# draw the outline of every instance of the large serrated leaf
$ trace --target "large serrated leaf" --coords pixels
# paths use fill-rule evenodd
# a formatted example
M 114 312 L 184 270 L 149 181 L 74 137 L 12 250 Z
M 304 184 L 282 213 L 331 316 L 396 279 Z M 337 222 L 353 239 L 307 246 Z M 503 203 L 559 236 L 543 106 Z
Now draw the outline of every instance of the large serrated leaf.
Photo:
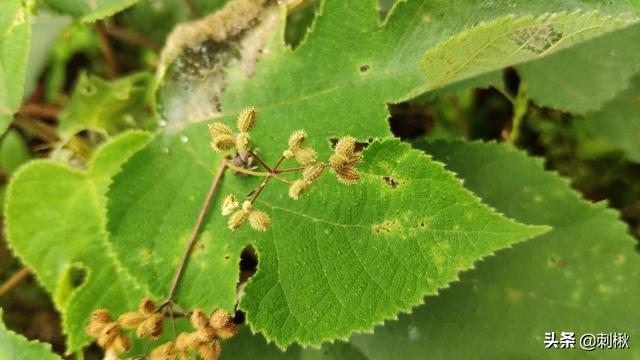
M 262 336 L 243 332 L 224 345 L 223 359 L 250 358 L 253 350 L 259 353 L 262 359 L 326 359 L 348 360 L 363 359 L 378 360 L 395 359 L 420 360 L 425 358 L 446 359 L 482 358 L 501 359 L 556 359 L 577 358 L 629 359 L 637 357 L 639 352 L 630 341 L 630 349 L 596 349 L 591 352 L 578 349 L 544 349 L 544 332 L 574 331 L 577 339 L 584 333 L 626 332 L 631 340 L 638 336 L 638 284 L 640 255 L 634 251 L 634 239 L 628 235 L 626 227 L 613 211 L 581 199 L 560 176 L 545 171 L 541 162 L 504 145 L 454 142 L 437 142 L 432 144 L 419 144 L 465 179 L 465 184 L 496 208 L 521 221 L 553 224 L 555 229 L 533 241 L 520 244 L 478 264 L 477 268 L 462 275 L 461 280 L 441 292 L 439 296 L 426 298 L 425 304 L 414 309 L 412 313 L 399 315 L 399 321 L 388 321 L 371 335 L 354 335 L 349 343 L 325 344 L 320 350 L 292 347 L 285 353 L 278 352 L 275 346 L 267 344 Z
M 516 66 L 517 70 L 527 87 L 528 94 L 537 104 L 575 113 L 583 114 L 589 112 L 595 112 L 608 102 L 615 98 L 617 94 L 631 86 L 631 80 L 640 70 L 640 49 L 637 45 L 640 38 L 640 24 L 636 24 L 604 35 L 570 48 L 565 49 L 539 60 Z
M 634 21 L 601 15 L 597 12 L 584 13 L 579 12 L 546 15 L 541 17 L 528 16 L 517 18 L 509 16 L 484 23 L 463 32 L 441 43 L 429 50 L 419 64 L 427 76 L 430 88 L 438 88 L 448 84 L 546 56 L 554 52 L 611 31 L 633 24 Z
M 350 134 L 362 140 L 389 136 L 386 103 L 408 98 L 425 91 L 426 77 L 418 67 L 418 62 L 425 52 L 448 37 L 478 22 L 510 14 L 540 16 L 545 13 L 596 7 L 605 14 L 631 8 L 617 4 L 608 6 L 605 2 L 518 1 L 483 3 L 411 0 L 399 3 L 381 25 L 374 0 L 354 2 L 327 0 L 320 6 L 320 12 L 304 42 L 293 50 L 283 45 L 284 13 L 278 13 L 276 20 L 249 72 L 242 71 L 243 56 L 233 56 L 237 38 L 230 40 L 219 34 L 192 33 L 191 41 L 182 42 L 166 51 L 159 76 L 171 74 L 172 60 L 191 56 L 218 66 L 216 55 L 227 59 L 208 80 L 176 87 L 166 86 L 167 77 L 160 82 L 159 103 L 168 123 L 161 134 L 126 165 L 123 172 L 117 177 L 110 193 L 109 229 L 113 234 L 114 245 L 126 267 L 145 270 L 136 275 L 158 297 L 166 293 L 220 157 L 210 154 L 203 116 L 212 115 L 222 122 L 233 123 L 236 113 L 246 106 L 256 106 L 259 120 L 251 133 L 266 161 L 273 161 L 281 152 L 291 131 L 303 128 L 310 134 L 309 142 L 323 158 L 332 150 L 327 145 L 332 138 Z M 267 237 L 250 233 L 228 234 L 219 215 L 210 214 L 178 291 L 178 301 L 185 307 L 195 306 L 232 308 L 235 301 L 238 254 L 245 244 L 255 243 L 263 267 L 246 289 L 246 294 L 241 306 L 247 309 L 251 325 L 282 345 L 297 341 L 315 343 L 334 337 L 343 337 L 355 329 L 367 330 L 373 324 L 419 302 L 419 293 L 431 293 L 447 282 L 412 288 L 385 295 L 381 287 L 366 288 L 362 291 L 378 291 L 386 308 L 355 300 L 353 312 L 340 314 L 345 318 L 335 322 L 336 313 L 309 308 L 303 297 L 325 295 L 324 299 L 335 312 L 342 297 L 350 299 L 337 275 L 342 266 L 362 267 L 354 256 L 337 265 L 314 254 L 313 243 L 296 241 L 295 236 L 304 228 L 310 231 L 308 221 L 331 227 L 341 223 L 326 216 L 345 217 L 347 204 L 358 204 L 363 187 L 382 191 L 384 184 L 372 182 L 368 175 L 362 187 L 343 189 L 324 179 L 325 192 L 311 196 L 325 197 L 341 205 L 323 209 L 336 213 L 319 215 L 304 202 L 293 204 L 285 197 L 286 189 L 277 185 L 268 192 L 263 204 L 274 218 L 274 229 Z M 290 269 L 314 259 L 314 280 L 318 270 L 328 271 L 330 281 L 317 284 L 291 284 L 297 273 L 276 273 L 279 267 Z M 225 193 L 231 187 L 243 195 L 256 185 L 255 181 L 226 178 Z M 363 236 L 335 246 L 361 245 L 368 233 L 357 226 L 347 226 Z M 286 249 L 300 247 L 300 253 L 276 263 L 283 243 Z M 300 218 L 306 225 L 278 231 L 276 223 L 291 227 L 290 219 Z M 192 100 L 203 107 L 186 112 L 182 106 Z M 277 293 L 290 295 L 290 307 L 281 308 L 283 299 Z M 395 224 L 376 223 L 394 235 Z M 243 21 L 236 36 L 253 29 Z M 459 212 L 449 215 L 453 219 L 465 218 L 462 209 L 453 207 Z M 299 276 L 308 276 L 313 270 L 302 265 Z M 216 91 L 209 98 L 198 91 L 203 88 Z M 193 75 L 194 67 L 186 66 L 180 74 Z M 415 160 L 426 167 L 435 166 L 427 159 Z M 402 219 L 426 215 L 415 210 Z M 286 209 L 300 208 L 303 212 L 289 214 Z M 416 235 L 415 229 L 405 227 L 406 234 Z M 460 188 L 451 185 L 452 199 Z M 330 240 L 340 233 L 329 229 Z M 286 288 L 280 284 L 280 276 L 287 279 Z M 400 145 L 389 153 L 405 151 Z M 471 264 L 459 263 L 458 270 Z M 227 29 L 218 22 L 215 29 Z M 356 317 L 351 326 L 345 320 Z M 325 208 L 328 200 L 318 200 Z M 275 290 L 264 296 L 270 286 Z M 325 291 L 330 284 L 334 293 Z M 317 241 L 314 246 L 328 245 Z
M 83 329 L 88 324 L 90 312 L 98 308 L 108 308 L 117 314 L 133 309 L 143 293 L 120 268 L 112 254 L 105 229 L 105 194 L 112 175 L 119 170 L 119 165 L 148 141 L 149 137 L 146 133 L 132 132 L 120 136 L 98 150 L 89 171 L 80 171 L 48 161 L 34 161 L 23 167 L 14 175 L 8 189 L 5 209 L 6 227 L 8 242 L 16 255 L 34 271 L 39 281 L 53 296 L 54 303 L 63 316 L 63 329 L 68 338 L 67 351 L 71 353 L 90 341 Z
M 567 181 L 552 173 L 545 172 L 542 162 L 504 145 L 454 142 L 419 145 L 465 179 L 465 185 L 497 209 L 523 222 L 551 224 L 555 229 L 533 241 L 523 243 L 481 263 L 471 272 L 463 274 L 460 281 L 408 315 L 401 315 L 399 322 L 389 322 L 372 336 L 356 336 L 351 341 L 372 359 L 402 358 L 407 359 L 422 359 L 425 353 L 436 359 L 471 358 L 585 358 L 628 359 L 638 357 L 639 349 L 630 344 L 630 348 L 620 350 L 596 349 L 592 352 L 582 351 L 577 343 L 575 349 L 544 349 L 544 332 L 576 332 L 576 340 L 584 333 L 626 332 L 631 339 L 639 337 L 640 314 L 636 304 L 640 302 L 639 272 L 640 255 L 633 249 L 636 243 L 617 214 L 602 204 L 590 204 L 571 189 Z
M 640 76 L 636 76 L 631 82 L 630 87 L 605 104 L 601 110 L 585 114 L 584 119 L 576 120 L 583 122 L 576 125 L 585 128 L 592 137 L 603 139 L 614 148 L 622 150 L 632 161 L 640 163 Z
M 238 255 L 243 246 L 253 244 L 260 257 L 259 271 L 246 287 L 241 305 L 254 329 L 263 331 L 282 346 L 294 341 L 317 344 L 326 339 L 348 336 L 353 330 L 368 330 L 374 324 L 420 302 L 423 296 L 435 292 L 457 278 L 458 272 L 472 267 L 475 261 L 515 242 L 539 233 L 543 229 L 521 226 L 493 213 L 462 188 L 460 183 L 437 164 L 396 141 L 373 142 L 365 151 L 360 184 L 348 187 L 325 175 L 303 200 L 295 202 L 286 196 L 287 188 L 276 183 L 264 192 L 256 206 L 267 212 L 274 221 L 273 228 L 265 235 L 246 229 L 231 233 L 226 227 L 226 220 L 216 211 L 211 213 L 196 250 L 190 260 L 177 294 L 177 301 L 183 307 L 232 308 L 235 301 Z M 208 148 L 208 137 L 190 133 L 188 142 L 167 145 L 168 153 L 163 150 L 161 138 L 126 163 L 123 173 L 117 176 L 109 194 L 109 227 L 114 248 L 126 268 L 135 269 L 136 280 L 148 286 L 156 297 L 166 295 L 208 183 L 212 179 L 217 157 Z M 222 193 L 244 194 L 257 184 L 255 180 L 228 175 L 223 181 Z M 220 208 L 217 200 L 213 209 Z
M 2 309 L 0 309 L 0 360 L 30 359 L 49 360 L 61 360 L 61 357 L 52 352 L 50 345 L 34 341 L 30 341 L 6 328 L 1 318 L 2 316 Z

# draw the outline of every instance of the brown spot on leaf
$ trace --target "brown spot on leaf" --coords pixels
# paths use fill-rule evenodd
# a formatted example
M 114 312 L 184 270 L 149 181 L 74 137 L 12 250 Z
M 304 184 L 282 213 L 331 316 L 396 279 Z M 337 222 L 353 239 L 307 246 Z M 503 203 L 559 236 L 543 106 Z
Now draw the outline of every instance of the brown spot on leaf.
M 387 176 L 383 176 L 383 179 L 387 185 L 393 189 L 395 189 L 399 184 L 399 182 L 394 178 Z

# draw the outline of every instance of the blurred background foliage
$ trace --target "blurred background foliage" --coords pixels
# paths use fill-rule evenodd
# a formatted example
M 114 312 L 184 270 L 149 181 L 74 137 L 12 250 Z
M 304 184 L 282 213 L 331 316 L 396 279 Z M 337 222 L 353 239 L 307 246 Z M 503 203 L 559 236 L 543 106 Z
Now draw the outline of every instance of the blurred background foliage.
M 33 20 L 29 60 L 27 66 L 23 103 L 0 139 L 0 203 L 8 181 L 21 165 L 33 159 L 48 158 L 81 167 L 105 137 L 132 128 L 153 130 L 155 126 L 148 84 L 157 66 L 161 47 L 172 28 L 178 23 L 198 18 L 219 8 L 225 0 L 193 0 L 187 7 L 184 0 L 144 0 L 116 15 L 94 23 L 80 22 L 60 13 L 61 9 L 74 5 L 73 1 L 60 0 L 39 4 Z M 588 200 L 606 201 L 619 210 L 636 238 L 640 238 L 640 146 L 633 134 L 640 133 L 640 129 L 621 129 L 620 121 L 640 116 L 640 81 L 636 81 L 627 94 L 611 101 L 599 112 L 578 116 L 538 106 L 529 100 L 515 71 L 507 68 L 503 73 L 503 84 L 494 87 L 459 91 L 451 89 L 438 96 L 425 96 L 403 103 L 390 105 L 390 126 L 395 134 L 405 140 L 444 138 L 509 142 L 533 155 L 546 158 L 546 168 L 564 175 Z M 50 342 L 57 353 L 64 353 L 64 338 L 60 332 L 59 317 L 48 296 L 13 256 L 4 241 L 0 239 L 0 301 L 7 327 L 34 339 Z M 308 2 L 289 15 L 285 39 L 292 48 L 298 46 L 303 40 L 318 8 L 318 0 Z M 382 20 L 394 1 L 384 0 L 380 3 Z M 521 124 L 516 134 L 513 130 L 514 118 Z M 88 359 L 99 353 L 88 349 Z M 621 133 L 631 134 L 628 139 L 620 138 Z

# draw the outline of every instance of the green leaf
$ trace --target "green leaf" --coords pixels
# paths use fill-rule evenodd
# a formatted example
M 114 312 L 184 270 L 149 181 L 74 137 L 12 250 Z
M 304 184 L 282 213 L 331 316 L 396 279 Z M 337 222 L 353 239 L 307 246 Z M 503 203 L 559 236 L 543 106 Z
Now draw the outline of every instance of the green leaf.
M 144 293 L 121 268 L 113 256 L 105 228 L 105 193 L 111 178 L 125 160 L 149 140 L 149 135 L 139 132 L 130 132 L 113 139 L 98 150 L 88 171 L 81 171 L 47 161 L 34 161 L 23 167 L 14 175 L 8 189 L 5 207 L 6 230 L 9 244 L 17 256 L 34 271 L 39 281 L 53 296 L 55 306 L 63 314 L 63 329 L 68 338 L 67 351 L 71 353 L 90 341 L 83 328 L 88 324 L 90 311 L 100 308 L 108 308 L 116 314 L 134 309 Z
M 464 179 L 465 185 L 490 205 L 520 221 L 539 224 L 551 224 L 555 229 L 534 241 L 522 243 L 478 264 L 475 270 L 462 275 L 460 281 L 433 298 L 427 298 L 424 305 L 376 330 L 373 336 L 359 335 L 352 338 L 353 343 L 372 359 L 424 359 L 424 353 L 435 359 L 499 358 L 584 358 L 590 355 L 599 358 L 629 359 L 640 356 L 640 349 L 631 345 L 631 349 L 617 350 L 597 349 L 591 353 L 580 350 L 578 345 L 572 350 L 544 350 L 544 332 L 574 331 L 578 339 L 584 333 L 627 332 L 631 339 L 639 337 L 640 272 L 638 267 L 640 256 L 634 249 L 636 242 L 628 233 L 627 226 L 619 219 L 619 215 L 602 204 L 593 204 L 583 200 L 560 176 L 545 171 L 541 160 L 527 157 L 524 153 L 505 146 L 492 143 L 437 142 L 420 145 Z
M 25 72 L 29 50 L 31 35 L 31 11 L 32 3 L 19 0 L 8 0 L 3 2 L 0 18 L 0 135 L 5 131 L 21 102 L 23 94 Z
M 541 17 L 528 16 L 517 18 L 509 16 L 481 24 L 450 38 L 427 51 L 420 63 L 422 70 L 426 73 L 430 87 L 438 88 L 450 83 L 466 79 L 517 64 L 541 58 L 554 52 L 597 36 L 634 23 L 627 19 L 604 16 L 597 12 L 582 13 L 573 12 L 546 15 Z
M 638 76 L 632 80 L 631 87 L 622 92 L 612 100 L 606 103 L 602 109 L 598 111 L 586 114 L 583 119 L 578 120 L 577 126 L 582 127 L 594 138 L 605 141 L 616 149 L 624 151 L 628 158 L 635 162 L 640 162 L 640 77 Z
M 43 9 L 39 9 L 37 16 L 33 17 L 32 34 L 32 40 L 30 46 L 28 61 L 25 73 L 25 77 L 24 98 L 28 98 L 31 94 L 37 82 L 43 71 L 50 62 L 52 53 L 54 53 L 57 42 L 64 30 L 68 27 L 72 20 L 67 16 L 60 16 Z
M 159 75 L 161 81 L 157 99 L 167 123 L 161 134 L 129 162 L 115 181 L 109 196 L 109 229 L 119 256 L 127 268 L 137 269 L 136 276 L 157 296 L 165 295 L 219 160 L 209 149 L 205 123 L 210 116 L 232 125 L 236 114 L 245 106 L 256 106 L 259 119 L 252 134 L 267 161 L 276 161 L 292 131 L 303 127 L 310 134 L 309 143 L 324 159 L 331 150 L 327 145 L 331 139 L 348 134 L 363 140 L 389 136 L 387 103 L 408 99 L 425 91 L 426 77 L 417 64 L 428 49 L 475 23 L 509 14 L 538 16 L 582 6 L 586 9 L 600 8 L 606 14 L 630 8 L 618 4 L 607 6 L 605 2 L 526 1 L 470 2 L 400 1 L 381 25 L 375 1 L 352 1 L 325 0 L 305 41 L 294 50 L 284 46 L 284 11 L 268 7 L 258 15 L 231 11 L 219 13 L 214 30 L 228 27 L 239 31 L 229 38 L 217 34 L 184 31 L 184 38 L 173 37 L 163 54 Z M 245 245 L 253 242 L 260 256 L 260 271 L 247 286 L 241 306 L 248 311 L 250 325 L 282 345 L 297 341 L 316 344 L 328 338 L 344 337 L 354 330 L 367 330 L 374 324 L 416 304 L 424 294 L 430 293 L 454 279 L 458 270 L 469 267 L 471 262 L 455 264 L 446 276 L 387 295 L 374 285 L 362 290 L 378 295 L 380 307 L 355 297 L 352 278 L 346 275 L 336 276 L 338 270 L 353 275 L 353 269 L 365 268 L 354 255 L 336 265 L 315 253 L 319 248 L 323 256 L 342 248 L 341 256 L 352 247 L 365 245 L 368 234 L 357 226 L 347 227 L 361 235 L 346 241 L 330 230 L 326 241 L 307 242 L 310 221 L 330 215 L 345 221 L 347 205 L 339 206 L 329 203 L 356 204 L 364 189 L 384 190 L 385 183 L 368 179 L 362 186 L 344 189 L 328 179 L 323 181 L 326 190 L 311 196 L 326 207 L 312 208 L 307 202 L 293 203 L 285 197 L 286 188 L 266 193 L 265 205 L 283 204 L 269 210 L 275 222 L 287 227 L 262 236 L 251 233 L 228 234 L 221 216 L 210 215 L 178 291 L 178 300 L 183 307 L 232 308 L 235 301 L 238 254 Z M 246 194 L 256 183 L 249 179 L 225 180 L 225 186 Z M 417 275 L 426 278 L 434 264 L 414 258 Z M 305 286 L 296 279 L 315 279 L 323 264 L 329 280 Z M 373 149 L 389 148 L 388 158 L 395 152 L 414 154 L 400 145 L 374 145 Z M 420 208 L 401 218 L 414 221 L 433 209 Z M 524 232 L 508 241 L 484 249 L 484 255 L 525 236 Z M 437 169 L 428 159 L 406 155 L 425 168 Z M 336 315 L 346 298 L 353 302 L 353 308 Z M 461 188 L 450 183 L 448 198 L 455 199 Z M 366 253 L 377 261 L 375 247 L 386 243 L 374 242 Z M 465 218 L 461 208 L 451 207 L 453 219 Z M 301 218 L 303 225 L 291 226 L 286 217 Z M 399 268 L 394 281 L 400 282 L 406 271 Z M 481 257 L 481 253 L 467 254 L 466 260 Z M 309 219 L 282 209 L 295 209 Z M 310 299 L 315 299 L 319 307 L 310 308 Z M 249 6 L 260 2 L 233 1 Z M 366 279 L 369 273 L 361 271 L 356 274 Z M 396 267 L 403 263 L 392 257 Z M 295 266 L 311 261 L 309 267 Z M 398 253 L 409 250 L 400 246 Z M 386 207 L 374 201 L 375 207 Z
M 91 22 L 111 16 L 129 7 L 138 2 L 138 0 L 47 0 L 47 5 L 60 13 L 71 16 L 83 22 Z
M 156 126 L 151 123 L 152 115 L 147 103 L 147 86 L 149 79 L 149 74 L 139 73 L 111 81 L 105 80 L 97 76 L 82 73 L 74 89 L 73 95 L 64 110 L 60 115 L 59 130 L 63 137 L 68 138 L 80 131 L 89 129 L 112 135 L 127 129 L 134 128 L 147 129 Z
M 361 183 L 347 188 L 331 176 L 324 176 L 303 200 L 296 202 L 286 197 L 287 186 L 275 183 L 261 195 L 257 206 L 268 213 L 275 223 L 269 232 L 261 234 L 249 229 L 233 232 L 226 228 L 227 219 L 214 210 L 209 215 L 197 249 L 191 257 L 177 294 L 177 301 L 184 308 L 234 308 L 238 257 L 243 246 L 253 244 L 259 255 L 260 269 L 245 288 L 241 306 L 246 311 L 249 323 L 282 346 L 294 342 L 317 344 L 327 339 L 348 336 L 353 330 L 368 330 L 376 323 L 408 309 L 457 278 L 457 273 L 473 266 L 475 261 L 515 242 L 540 233 L 544 228 L 522 226 L 492 212 L 462 188 L 460 182 L 426 157 L 395 141 L 373 142 L 365 152 Z M 117 176 L 109 194 L 109 229 L 114 248 L 124 266 L 134 271 L 137 281 L 148 286 L 155 296 L 162 297 L 168 289 L 219 158 L 210 152 L 206 132 L 202 129 L 189 136 L 189 141 L 170 144 L 160 137 L 125 165 L 124 172 Z M 256 184 L 256 180 L 228 175 L 223 181 L 222 193 L 246 194 Z M 217 200 L 212 209 L 220 208 Z
M 160 44 L 164 43 L 166 37 L 177 24 L 192 19 L 189 8 L 184 0 L 159 0 L 155 1 L 141 1 L 127 11 L 121 14 L 122 24 L 128 29 L 152 38 Z M 228 0 L 192 0 L 200 15 L 205 15 L 221 7 Z
M 341 342 L 337 342 L 330 344 L 324 344 L 320 349 L 310 348 L 303 348 L 296 344 L 288 348 L 286 352 L 282 352 L 275 344 L 268 344 L 264 337 L 259 334 L 251 334 L 247 327 L 242 327 L 239 331 L 237 335 L 223 343 L 222 348 L 221 360 L 252 360 L 256 359 L 267 360 L 365 360 L 370 359 L 358 349 L 349 344 Z
M 61 357 L 52 352 L 50 345 L 36 341 L 30 341 L 24 337 L 13 332 L 5 327 L 5 326 L 1 319 L 2 315 L 2 312 L 0 308 L 0 360 L 28 359 L 51 360 L 61 360 Z
M 640 24 L 607 34 L 571 48 L 563 50 L 541 60 L 517 66 L 518 72 L 527 86 L 529 96 L 538 104 L 575 113 L 583 113 L 596 111 L 622 91 L 630 86 L 631 80 L 640 70 L 640 50 L 637 45 L 640 34 Z
M 20 166 L 29 160 L 30 156 L 29 150 L 23 138 L 18 131 L 12 129 L 5 133 L 3 137 L 0 140 L 0 171 L 6 175 L 10 175 Z

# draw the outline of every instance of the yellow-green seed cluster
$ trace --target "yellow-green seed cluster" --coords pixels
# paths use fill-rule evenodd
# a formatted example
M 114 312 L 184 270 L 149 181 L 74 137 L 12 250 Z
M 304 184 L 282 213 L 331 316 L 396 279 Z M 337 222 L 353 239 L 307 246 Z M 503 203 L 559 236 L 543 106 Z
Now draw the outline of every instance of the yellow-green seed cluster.
M 237 127 L 239 131 L 237 134 L 234 134 L 231 128 L 225 124 L 219 123 L 210 124 L 209 129 L 212 140 L 211 145 L 214 150 L 220 152 L 224 152 L 229 151 L 235 148 L 240 153 L 248 153 L 251 149 L 251 137 L 249 133 L 255 124 L 256 116 L 255 108 L 247 108 L 240 112 L 237 119 Z
M 230 216 L 228 223 L 229 230 L 237 230 L 248 221 L 254 230 L 263 232 L 268 230 L 271 225 L 271 219 L 265 212 L 253 209 L 253 204 L 247 200 L 240 207 L 240 203 L 233 194 L 229 194 L 225 198 L 222 205 L 221 212 L 223 216 Z

